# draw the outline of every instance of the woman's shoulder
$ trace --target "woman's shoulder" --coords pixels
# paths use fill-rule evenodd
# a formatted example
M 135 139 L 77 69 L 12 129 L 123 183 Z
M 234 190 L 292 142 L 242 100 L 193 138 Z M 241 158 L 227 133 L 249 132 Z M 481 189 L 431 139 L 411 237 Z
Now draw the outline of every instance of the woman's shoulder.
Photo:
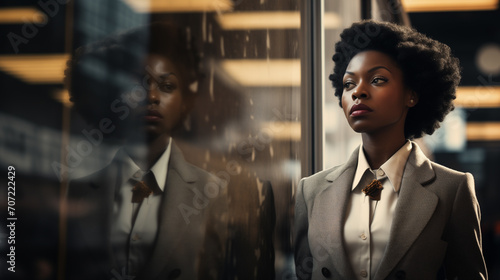
M 431 161 L 431 165 L 436 174 L 436 177 L 442 179 L 448 179 L 446 180 L 453 179 L 457 179 L 461 180 L 465 179 L 469 177 L 473 178 L 472 174 L 454 169 L 438 163 Z
M 455 197 L 457 193 L 468 194 L 467 196 L 475 196 L 475 185 L 474 178 L 472 174 L 468 172 L 464 172 L 450 168 L 441 164 L 430 161 L 435 174 L 435 178 L 427 188 L 435 193 L 440 197 L 444 197 L 448 196 Z
M 432 171 L 435 175 L 435 180 L 451 180 L 456 179 L 461 180 L 468 179 L 468 177 L 473 178 L 471 174 L 467 172 L 457 170 L 441 164 L 433 161 L 426 156 L 424 152 L 416 142 L 412 142 L 413 147 L 413 158 L 410 154 L 409 163 L 417 164 L 419 168 L 423 166 L 429 166 Z
M 309 176 L 302 178 L 302 181 L 306 181 L 315 182 L 330 179 L 334 174 L 342 169 L 345 165 L 346 164 L 342 164 L 337 166 L 331 167 L 313 174 Z

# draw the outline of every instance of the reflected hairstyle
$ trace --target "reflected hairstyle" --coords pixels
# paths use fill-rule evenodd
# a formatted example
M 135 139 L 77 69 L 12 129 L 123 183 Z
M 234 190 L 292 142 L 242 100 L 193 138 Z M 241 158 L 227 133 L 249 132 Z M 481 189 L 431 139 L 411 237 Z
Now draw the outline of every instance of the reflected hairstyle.
M 142 62 L 147 54 L 156 54 L 167 58 L 174 64 L 180 73 L 180 87 L 184 98 L 193 98 L 197 92 L 196 85 L 201 77 L 200 70 L 200 59 L 197 51 L 192 44 L 192 40 L 188 28 L 183 28 L 170 22 L 157 22 L 144 26 L 135 28 L 97 42 L 77 48 L 68 62 L 65 72 L 65 81 L 70 93 L 70 99 L 85 120 L 94 125 L 104 118 L 109 118 L 115 123 L 120 123 L 124 121 L 117 118 L 126 110 L 118 106 L 126 106 L 122 94 L 128 92 L 136 86 L 144 86 L 147 70 Z
M 459 61 L 451 52 L 450 48 L 446 45 L 430 38 L 412 28 L 391 23 L 367 20 L 355 23 L 351 27 L 344 29 L 340 36 L 341 40 L 335 44 L 335 53 L 332 58 L 335 63 L 333 73 L 329 77 L 335 90 L 335 94 L 339 99 L 340 107 L 343 91 L 343 77 L 350 60 L 358 53 L 369 50 L 379 51 L 388 55 L 396 61 L 403 73 L 404 84 L 418 95 L 418 101 L 416 105 L 409 109 L 405 123 L 405 138 L 410 139 L 422 137 L 424 133 L 430 135 L 438 128 L 446 115 L 454 109 L 453 101 L 456 97 L 456 89 L 461 79 Z

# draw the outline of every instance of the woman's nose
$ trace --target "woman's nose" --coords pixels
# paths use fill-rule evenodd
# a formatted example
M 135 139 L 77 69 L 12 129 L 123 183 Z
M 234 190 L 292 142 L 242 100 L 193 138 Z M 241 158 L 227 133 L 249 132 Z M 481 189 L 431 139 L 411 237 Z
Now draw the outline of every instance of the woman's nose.
M 155 88 L 153 84 L 151 84 L 148 89 L 147 92 L 147 99 L 149 104 L 155 104 L 159 103 L 159 95 L 157 91 L 157 87 L 156 86 Z
M 365 99 L 369 97 L 369 94 L 365 87 L 364 88 L 363 84 L 361 84 L 353 90 L 352 97 L 353 100 L 360 99 Z

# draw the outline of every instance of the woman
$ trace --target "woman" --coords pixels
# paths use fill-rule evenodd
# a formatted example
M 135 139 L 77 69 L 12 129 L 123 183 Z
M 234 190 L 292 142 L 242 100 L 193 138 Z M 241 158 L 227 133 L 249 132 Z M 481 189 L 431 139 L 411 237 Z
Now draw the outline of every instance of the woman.
M 362 135 L 362 145 L 354 151 L 347 163 L 302 179 L 297 189 L 295 215 L 295 252 L 296 272 L 299 279 L 479 279 L 488 279 L 482 252 L 479 207 L 475 194 L 472 174 L 458 172 L 432 162 L 426 158 L 416 143 L 411 140 L 434 132 L 444 118 L 454 107 L 452 102 L 460 77 L 458 59 L 452 56 L 449 47 L 409 28 L 389 23 L 362 21 L 344 30 L 340 41 L 335 45 L 334 70 L 330 78 L 347 120 L 352 129 Z
M 187 46 L 189 41 L 183 29 L 168 23 L 155 23 L 143 28 L 138 28 L 80 51 L 69 66 L 67 74 L 72 74 L 71 96 L 75 106 L 84 117 L 96 126 L 89 135 L 96 140 L 97 136 L 118 139 L 121 147 L 111 162 L 104 168 L 88 176 L 71 182 L 68 197 L 68 243 L 67 279 L 220 279 L 223 274 L 227 225 L 223 217 L 228 214 L 223 183 L 216 177 L 186 161 L 172 138 L 191 109 L 196 93 L 196 84 L 200 76 L 195 50 Z

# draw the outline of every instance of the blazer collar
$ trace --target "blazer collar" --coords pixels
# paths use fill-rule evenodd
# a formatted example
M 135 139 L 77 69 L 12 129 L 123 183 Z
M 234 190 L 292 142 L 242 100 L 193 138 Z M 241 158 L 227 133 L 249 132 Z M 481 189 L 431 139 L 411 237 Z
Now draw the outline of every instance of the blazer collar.
M 192 190 L 199 176 L 193 166 L 186 162 L 181 151 L 172 141 L 171 155 L 168 166 L 168 173 L 165 188 L 163 192 L 163 201 L 160 207 L 160 218 L 155 248 L 152 255 L 151 262 L 148 263 L 143 271 L 144 273 L 137 279 L 154 279 L 164 268 L 167 263 L 169 258 L 175 257 L 175 250 L 182 250 L 182 248 L 175 248 L 180 244 L 186 244 L 182 240 L 188 227 L 177 207 L 181 202 L 192 203 L 194 194 Z M 90 188 L 81 191 L 86 201 L 94 201 L 99 210 L 93 213 L 107 213 L 107 221 L 111 220 L 112 209 L 109 205 L 113 205 L 115 189 L 119 183 L 117 179 L 119 172 L 118 164 L 116 162 L 107 166 L 95 174 L 90 181 Z M 109 227 L 106 227 L 107 245 L 112 267 L 115 267 L 109 236 Z M 85 232 L 85 227 L 81 229 Z
M 345 164 L 333 169 L 325 178 L 325 182 L 326 186 L 322 192 L 317 197 L 318 201 L 315 204 L 315 212 L 323 213 L 319 215 L 325 215 L 325 213 L 331 213 L 331 218 L 319 221 L 323 225 L 317 225 L 325 231 L 320 238 L 324 238 L 320 244 L 327 244 L 328 252 L 335 269 L 339 274 L 340 278 L 345 279 L 355 279 L 356 277 L 350 264 L 346 252 L 343 236 L 343 231 L 345 220 L 346 211 L 352 184 L 358 159 L 359 146 L 352 154 L 348 161 Z
M 350 172 L 353 167 L 355 169 L 357 165 L 360 146 L 358 146 L 353 152 L 347 162 L 339 167 L 334 169 L 333 171 L 326 175 L 325 179 L 329 182 L 333 182 L 337 180 L 343 173 L 349 170 Z M 351 183 L 353 179 L 352 177 L 351 181 Z
M 426 226 L 435 211 L 439 198 L 425 187 L 433 182 L 436 176 L 430 161 L 423 153 L 416 143 L 413 142 L 413 148 L 405 167 L 401 188 L 390 232 L 389 240 L 378 270 L 375 276 L 375 280 L 385 279 L 409 249 Z
M 190 205 L 193 200 L 195 184 L 198 179 L 198 175 L 193 166 L 185 161 L 181 151 L 177 146 L 172 145 L 171 157 L 168 169 L 168 175 L 160 211 L 160 218 L 156 243 L 152 255 L 151 260 L 146 266 L 138 279 L 154 279 L 160 274 L 171 259 L 176 257 L 176 252 L 183 249 L 179 246 L 189 241 L 183 241 L 189 226 L 182 216 L 177 206 L 184 202 Z
M 198 173 L 193 170 L 193 166 L 188 163 L 185 159 L 180 149 L 172 141 L 172 146 L 171 157 L 169 167 L 169 169 L 175 170 L 183 181 L 188 183 L 192 183 L 198 180 Z M 166 181 L 168 182 L 168 177 Z

